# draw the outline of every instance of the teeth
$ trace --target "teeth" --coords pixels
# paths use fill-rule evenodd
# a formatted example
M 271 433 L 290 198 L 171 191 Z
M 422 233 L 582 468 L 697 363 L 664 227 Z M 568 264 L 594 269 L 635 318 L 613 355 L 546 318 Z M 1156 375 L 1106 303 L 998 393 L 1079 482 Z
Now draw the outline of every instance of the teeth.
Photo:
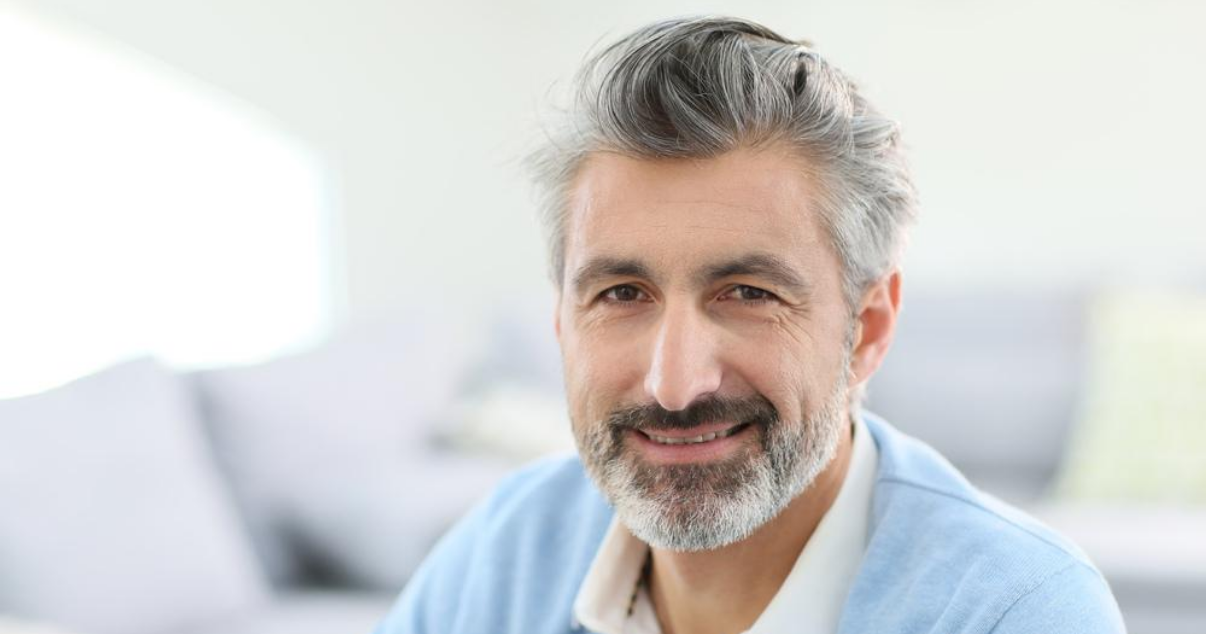
M 723 438 L 732 434 L 739 425 L 718 432 L 714 432 L 698 436 L 686 438 L 675 438 L 659 436 L 654 434 L 647 434 L 651 439 L 660 444 L 672 445 L 689 444 L 696 444 L 711 441 L 719 438 Z

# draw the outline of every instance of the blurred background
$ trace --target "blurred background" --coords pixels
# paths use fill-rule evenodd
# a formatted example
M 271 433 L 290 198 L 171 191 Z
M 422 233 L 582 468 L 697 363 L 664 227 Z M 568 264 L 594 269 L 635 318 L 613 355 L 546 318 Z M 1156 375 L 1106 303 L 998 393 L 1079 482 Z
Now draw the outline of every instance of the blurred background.
M 565 420 L 542 240 L 520 159 L 540 138 L 540 113 L 591 50 L 652 19 L 699 13 L 738 14 L 812 43 L 859 81 L 879 107 L 902 122 L 924 206 L 905 261 L 905 305 L 897 346 L 870 389 L 870 408 L 934 445 L 985 489 L 1037 515 L 1082 544 L 1112 582 L 1133 633 L 1206 632 L 1206 203 L 1200 188 L 1206 167 L 1205 3 L 1182 1 L 836 2 L 625 0 L 608 3 L 460 0 L 438 3 L 366 0 L 257 1 L 0 0 L 0 632 L 342 632 L 371 630 L 433 540 L 507 469 L 544 454 L 572 449 Z

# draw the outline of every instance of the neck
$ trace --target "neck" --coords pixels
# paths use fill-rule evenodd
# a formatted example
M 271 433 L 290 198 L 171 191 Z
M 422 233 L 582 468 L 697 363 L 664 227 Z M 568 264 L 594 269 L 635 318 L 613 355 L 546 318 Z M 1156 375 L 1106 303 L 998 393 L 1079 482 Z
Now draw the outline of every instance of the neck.
M 849 465 L 852 446 L 852 434 L 848 426 L 840 441 L 834 458 L 809 487 L 792 501 L 780 514 L 742 541 L 714 550 L 691 552 L 677 552 L 653 549 L 653 564 L 650 579 L 650 592 L 664 634 L 731 634 L 748 630 L 762 613 L 775 595 L 818 525 L 837 497 Z

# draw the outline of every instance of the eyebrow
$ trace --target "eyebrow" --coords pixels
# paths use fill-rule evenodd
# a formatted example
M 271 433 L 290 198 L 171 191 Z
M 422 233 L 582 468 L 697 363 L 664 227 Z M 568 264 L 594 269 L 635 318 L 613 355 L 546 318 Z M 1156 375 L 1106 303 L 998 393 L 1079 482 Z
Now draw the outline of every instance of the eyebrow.
M 768 280 L 771 284 L 803 298 L 810 295 L 812 286 L 783 259 L 766 253 L 752 253 L 706 266 L 695 275 L 695 283 L 700 286 L 707 286 L 728 277 L 743 275 Z M 649 268 L 640 260 L 602 256 L 590 260 L 576 271 L 572 278 L 572 288 L 579 294 L 600 280 L 617 277 L 633 277 L 652 280 L 654 276 Z
M 802 277 L 784 260 L 776 256 L 764 253 L 752 253 L 704 267 L 695 281 L 703 287 L 725 278 L 742 275 L 761 278 L 767 280 L 776 286 L 802 298 L 809 296 L 811 291 L 811 285 Z
M 572 288 L 580 295 L 585 289 L 603 279 L 618 277 L 636 277 L 646 279 L 652 279 L 651 271 L 646 265 L 638 260 L 608 257 L 598 257 L 590 260 L 576 271 L 572 278 Z

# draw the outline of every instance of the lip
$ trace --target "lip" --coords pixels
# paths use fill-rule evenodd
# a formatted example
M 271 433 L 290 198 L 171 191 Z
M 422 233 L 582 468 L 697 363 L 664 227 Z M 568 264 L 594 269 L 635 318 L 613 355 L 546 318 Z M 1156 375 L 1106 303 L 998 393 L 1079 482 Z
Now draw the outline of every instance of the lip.
M 631 429 L 625 431 L 633 447 L 649 462 L 656 464 L 684 464 L 706 462 L 724 459 L 736 453 L 746 441 L 746 437 L 755 426 L 750 425 L 729 436 L 702 443 L 669 445 L 656 442 L 640 431 Z M 732 422 L 703 425 L 683 430 L 656 430 L 656 435 L 675 438 L 687 438 L 728 429 L 736 425 Z

